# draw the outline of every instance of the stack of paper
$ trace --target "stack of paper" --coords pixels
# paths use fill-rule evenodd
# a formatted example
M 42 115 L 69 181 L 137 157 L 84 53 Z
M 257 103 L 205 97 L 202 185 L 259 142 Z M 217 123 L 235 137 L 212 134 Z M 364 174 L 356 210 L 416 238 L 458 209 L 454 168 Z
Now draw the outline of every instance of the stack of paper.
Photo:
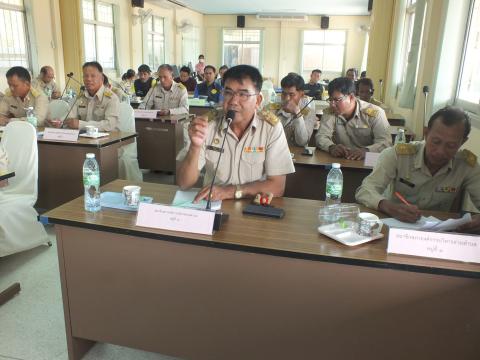
M 460 226 L 467 223 L 471 221 L 471 215 L 467 212 L 462 218 L 456 219 L 450 219 L 442 221 L 432 216 L 426 217 L 422 216 L 416 223 L 410 223 L 402 222 L 394 218 L 390 218 L 382 219 L 383 223 L 388 226 L 394 228 L 421 230 L 436 231 L 437 232 L 444 231 L 449 231 L 454 230 Z
M 192 203 L 199 190 L 193 190 L 188 191 L 184 191 L 178 190 L 175 195 L 174 199 L 171 206 L 190 208 L 197 209 L 205 209 L 207 204 L 207 200 L 202 200 L 197 203 Z M 211 201 L 211 210 L 217 210 L 221 209 L 222 200 L 217 201 Z

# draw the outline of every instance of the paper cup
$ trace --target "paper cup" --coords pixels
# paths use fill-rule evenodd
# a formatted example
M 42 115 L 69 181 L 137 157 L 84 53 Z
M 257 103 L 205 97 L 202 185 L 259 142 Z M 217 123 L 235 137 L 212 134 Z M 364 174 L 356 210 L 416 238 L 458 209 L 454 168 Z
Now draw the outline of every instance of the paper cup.
M 363 212 L 358 214 L 358 228 L 357 232 L 359 235 L 372 237 L 378 235 L 383 227 L 383 223 L 378 216 L 372 213 Z
M 98 128 L 94 126 L 89 125 L 85 127 L 86 129 L 86 134 L 90 136 L 96 136 L 94 135 L 98 134 Z
M 128 206 L 138 206 L 140 199 L 140 193 L 141 187 L 132 185 L 131 186 L 127 186 L 123 187 L 123 192 L 122 192 L 124 200 L 124 204 Z

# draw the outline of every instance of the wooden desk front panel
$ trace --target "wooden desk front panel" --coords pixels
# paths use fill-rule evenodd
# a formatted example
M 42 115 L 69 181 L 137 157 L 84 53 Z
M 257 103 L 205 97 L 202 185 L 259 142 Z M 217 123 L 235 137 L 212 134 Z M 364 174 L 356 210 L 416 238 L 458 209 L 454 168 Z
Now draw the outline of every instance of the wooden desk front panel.
M 389 359 L 478 359 L 480 330 L 480 280 L 464 278 L 288 258 L 233 250 L 219 249 L 57 225 L 58 247 L 70 359 L 78 359 L 93 344 L 85 339 L 110 343 L 191 359 L 370 359 L 378 354 Z

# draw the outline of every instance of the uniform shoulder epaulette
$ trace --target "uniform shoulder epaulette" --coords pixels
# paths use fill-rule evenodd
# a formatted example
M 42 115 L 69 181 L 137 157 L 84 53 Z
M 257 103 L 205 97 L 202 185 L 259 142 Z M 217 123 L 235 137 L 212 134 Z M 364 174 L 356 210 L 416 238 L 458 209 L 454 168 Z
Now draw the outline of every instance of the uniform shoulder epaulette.
M 474 167 L 477 162 L 477 156 L 473 153 L 470 151 L 466 149 L 463 149 L 462 152 L 463 157 L 466 162 L 470 167 Z
M 177 83 L 179 88 L 182 89 L 186 89 L 186 87 L 181 83 Z
M 275 126 L 279 121 L 278 117 L 273 113 L 271 111 L 265 110 L 261 110 L 259 113 L 259 117 L 263 120 L 270 124 L 270 125 Z
M 4 95 L 7 96 L 12 96 L 11 90 L 10 89 L 6 89 Z
M 35 87 L 31 87 L 30 91 L 33 97 L 35 97 L 35 98 L 39 96 L 40 94 L 40 93 Z
M 395 150 L 398 155 L 412 155 L 416 154 L 418 150 L 416 146 L 414 144 L 406 143 L 395 144 Z
M 104 93 L 105 96 L 110 97 L 114 94 L 113 93 L 111 90 L 105 90 Z
M 279 103 L 269 103 L 267 107 L 267 109 L 273 111 L 277 111 L 281 109 L 281 104 Z
M 301 110 L 301 114 L 302 116 L 306 116 L 310 113 L 310 109 L 307 107 L 306 107 Z
M 322 110 L 323 114 L 333 114 L 333 110 L 329 107 L 326 108 Z
M 374 105 L 379 106 L 383 105 L 384 104 L 380 101 L 372 97 L 370 100 L 370 103 Z
M 366 108 L 361 110 L 363 113 L 371 117 L 373 117 L 377 116 L 378 112 L 378 110 L 372 107 L 368 107 Z

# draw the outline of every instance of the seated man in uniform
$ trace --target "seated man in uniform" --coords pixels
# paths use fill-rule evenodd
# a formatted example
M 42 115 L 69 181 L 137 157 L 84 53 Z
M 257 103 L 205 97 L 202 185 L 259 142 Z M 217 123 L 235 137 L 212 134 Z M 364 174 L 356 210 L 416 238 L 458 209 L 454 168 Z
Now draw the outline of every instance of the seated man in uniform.
M 258 111 L 263 98 L 260 92 L 262 85 L 262 77 L 257 68 L 247 65 L 239 65 L 229 69 L 224 76 L 224 97 L 223 110 L 218 112 L 212 111 L 208 120 L 205 116 L 195 117 L 189 127 L 190 147 L 177 172 L 177 183 L 183 189 L 188 189 L 196 183 L 202 168 L 206 167 L 204 187 L 196 196 L 196 201 L 207 198 L 224 136 L 226 136 L 224 151 L 221 158 L 211 197 L 212 200 L 235 199 L 254 196 L 259 193 L 271 193 L 275 196 L 282 196 L 285 188 L 286 175 L 295 171 L 283 129 L 276 116 L 269 111 Z M 228 110 L 235 111 L 235 116 L 229 126 L 224 116 Z
M 319 83 L 321 74 L 321 70 L 317 69 L 313 69 L 311 73 L 309 83 L 305 84 L 304 89 L 307 96 L 312 97 L 317 100 L 321 100 L 321 97 L 324 90 L 323 85 Z
M 383 104 L 378 100 L 373 97 L 374 89 L 373 83 L 371 79 L 369 78 L 361 78 L 361 79 L 357 81 L 356 85 L 357 89 L 357 96 L 360 100 L 373 104 L 377 106 L 382 106 Z
M 138 97 L 145 97 L 149 90 L 156 85 L 156 80 L 151 77 L 151 70 L 149 66 L 145 64 L 141 64 L 138 69 L 138 78 L 134 82 L 135 95 Z
M 420 210 L 451 211 L 452 204 L 457 197 L 461 197 L 464 191 L 469 194 L 474 205 L 480 209 L 480 167 L 474 154 L 467 150 L 458 151 L 468 138 L 471 127 L 470 121 L 466 113 L 457 108 L 445 107 L 432 115 L 428 123 L 428 128 L 424 141 L 405 144 L 398 144 L 382 152 L 372 173 L 366 177 L 356 193 L 356 200 L 368 207 L 379 210 L 401 221 L 414 222 L 420 218 Z M 480 234 L 480 215 L 475 215 L 472 222 L 459 227 L 457 231 L 475 232 Z M 399 192 L 411 205 L 402 204 L 399 199 L 393 196 L 394 192 Z
M 269 106 L 270 110 L 276 110 L 276 115 L 281 121 L 284 128 L 285 134 L 289 145 L 298 146 L 306 146 L 312 134 L 314 126 L 317 120 L 315 112 L 315 107 L 314 103 L 310 97 L 304 95 L 304 79 L 299 75 L 294 73 L 290 73 L 281 80 L 282 94 L 282 104 L 271 103 Z
M 207 96 L 207 101 L 211 102 L 218 103 L 222 100 L 221 97 L 221 93 L 222 87 L 215 82 L 216 70 L 212 65 L 206 65 L 204 71 L 204 80 L 202 83 L 198 84 L 196 88 L 194 93 L 194 97 L 197 98 L 201 95 L 203 96 Z
M 197 85 L 197 84 L 196 80 L 192 77 L 190 76 L 191 72 L 189 67 L 185 66 L 183 66 L 182 68 L 181 66 L 179 77 L 175 78 L 174 80 L 175 82 L 183 84 L 186 88 L 188 92 L 194 92 Z
M 85 87 L 85 91 L 81 92 L 77 100 L 70 113 L 69 118 L 65 120 L 64 125 L 69 128 L 76 129 L 83 129 L 89 125 L 97 127 L 101 131 L 119 131 L 119 99 L 112 91 L 103 85 L 104 79 L 102 66 L 97 62 L 87 62 L 83 64 L 83 80 Z M 50 126 L 62 126 L 61 122 L 57 123 L 49 122 Z
M 158 109 L 160 115 L 168 115 L 189 114 L 188 95 L 187 90 L 183 84 L 174 82 L 173 79 L 173 69 L 169 64 L 164 64 L 159 66 L 157 73 L 159 81 L 148 93 L 145 98 L 145 102 L 138 108 L 149 109 Z
M 389 124 L 385 114 L 384 110 L 379 107 L 360 100 L 355 97 L 355 87 L 354 82 L 346 78 L 337 78 L 328 84 L 328 88 L 330 107 L 324 110 L 319 130 L 316 136 L 316 144 L 319 149 L 329 152 L 333 156 L 356 160 L 364 159 L 366 152 L 380 152 L 384 149 L 391 146 L 392 142 Z
M 50 66 L 43 66 L 40 71 L 39 75 L 33 82 L 32 80 L 32 85 L 36 88 L 44 92 L 47 97 L 50 96 L 51 99 L 57 99 L 61 97 L 61 92 L 54 79 L 55 77 L 53 68 Z
M 222 82 L 223 78 L 223 77 L 225 73 L 228 69 L 229 67 L 226 65 L 222 65 L 219 69 L 219 71 L 217 79 L 215 81 L 218 87 L 219 86 L 222 90 L 223 88 Z
M 358 70 L 355 68 L 349 68 L 346 72 L 346 78 L 354 82 L 356 82 L 358 78 Z
M 7 72 L 6 76 L 9 87 L 4 96 L 0 101 L 0 125 L 6 125 L 9 121 L 20 120 L 26 121 L 26 109 L 30 107 L 34 107 L 34 112 L 37 119 L 37 126 L 43 126 L 44 124 L 48 109 L 48 99 L 46 95 L 31 85 L 31 77 L 27 69 L 19 66 L 11 67 Z

